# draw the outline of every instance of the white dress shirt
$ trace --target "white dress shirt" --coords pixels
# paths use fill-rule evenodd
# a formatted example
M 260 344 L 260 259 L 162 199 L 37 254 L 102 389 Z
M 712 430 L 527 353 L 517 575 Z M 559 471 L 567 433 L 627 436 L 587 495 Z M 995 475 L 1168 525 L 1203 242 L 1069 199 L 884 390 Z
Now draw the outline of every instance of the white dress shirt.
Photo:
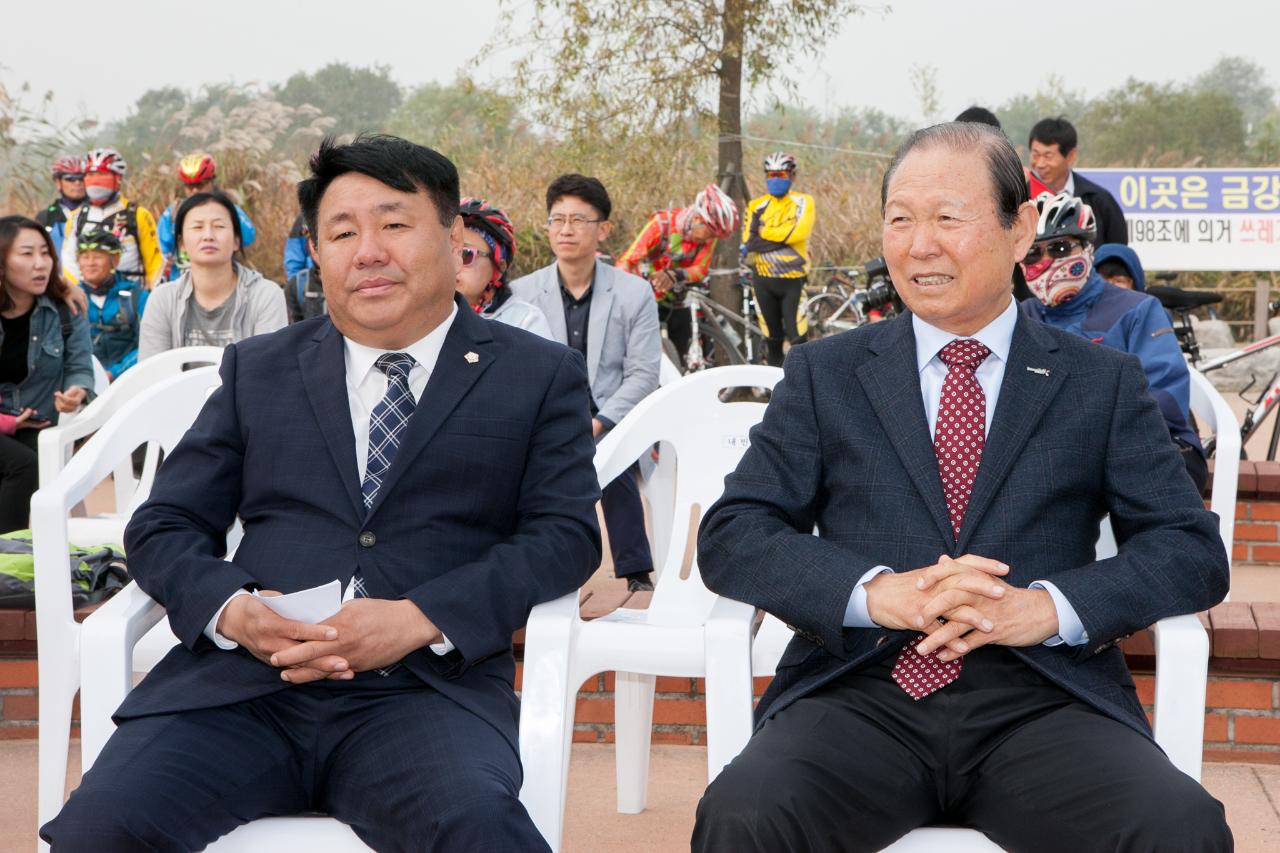
M 387 376 L 375 366 L 376 359 L 390 350 L 371 348 L 344 337 L 344 356 L 348 402 L 355 440 L 354 450 L 359 482 L 363 482 L 367 466 L 370 418 L 372 411 L 386 393 L 388 382 Z M 415 401 L 419 401 L 437 362 L 442 346 L 458 310 L 455 302 L 451 312 L 445 320 L 423 338 L 399 352 L 405 352 L 414 358 L 415 363 L 408 376 L 409 389 Z M 238 590 L 216 612 L 205 628 L 204 634 L 220 648 L 227 650 L 236 648 L 238 644 L 216 632 L 217 622 L 228 603 L 236 596 L 250 594 L 247 590 Z M 453 650 L 454 645 L 442 634 L 442 641 L 428 646 L 433 652 L 443 655 Z M 354 584 L 348 584 L 342 599 L 344 603 L 354 598 Z
M 971 337 L 987 347 L 991 353 L 975 371 L 975 376 L 983 390 L 986 403 L 985 432 L 989 434 L 1006 367 L 1018 314 L 1017 303 L 1011 298 L 1008 307 L 994 320 Z M 942 348 L 955 339 L 955 335 L 933 326 L 913 314 L 912 319 L 923 404 L 930 435 L 934 433 L 943 385 L 948 369 L 938 356 Z M 1045 641 L 1045 645 L 1082 645 L 1088 641 L 1088 636 L 1075 610 L 1054 584 L 1041 580 L 1030 583 L 1030 588 L 1044 589 L 1050 595 L 1057 613 L 1059 628 L 1058 634 Z M 870 617 L 867 608 L 865 584 L 883 572 L 894 571 L 889 567 L 881 565 L 868 570 L 859 580 L 850 597 L 843 622 L 845 627 L 878 627 Z

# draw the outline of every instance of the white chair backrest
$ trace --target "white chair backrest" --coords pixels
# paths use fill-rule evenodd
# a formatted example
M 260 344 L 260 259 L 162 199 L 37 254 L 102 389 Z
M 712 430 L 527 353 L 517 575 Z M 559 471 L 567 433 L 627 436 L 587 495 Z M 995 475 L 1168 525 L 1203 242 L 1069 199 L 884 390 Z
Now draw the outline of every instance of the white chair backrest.
M 1216 444 L 1210 508 L 1219 516 L 1220 531 L 1228 556 L 1233 552 L 1235 515 L 1241 445 L 1240 425 L 1229 404 L 1206 377 L 1197 370 L 1190 369 L 1190 405 L 1201 431 L 1216 436 Z
M 766 405 L 758 402 L 721 402 L 719 392 L 725 388 L 760 387 L 771 389 L 784 375 L 779 368 L 756 366 L 731 366 L 695 373 L 659 389 L 636 406 L 597 446 L 596 467 L 601 484 L 608 484 L 659 442 L 664 452 L 675 451 L 674 497 L 670 504 L 670 526 L 654 543 L 665 552 L 654 554 L 658 577 L 648 619 L 650 624 L 687 624 L 704 620 L 717 596 L 706 589 L 698 572 L 696 554 L 686 577 L 681 577 L 687 543 L 702 515 L 723 493 L 725 476 L 734 470 L 749 444 L 748 430 L 762 419 Z
M 659 386 L 665 386 L 678 381 L 682 378 L 682 374 L 677 364 L 670 359 L 664 352 L 660 357 L 659 374 Z
M 42 486 L 52 481 L 67 463 L 76 442 L 101 428 L 113 414 L 129 401 L 169 377 L 183 372 L 186 367 L 193 365 L 220 365 L 223 349 L 216 347 L 203 346 L 178 348 L 161 353 L 135 365 L 100 393 L 97 398 L 74 417 L 42 432 L 39 438 L 39 481 Z M 131 461 L 125 460 L 116 468 L 114 487 L 117 511 L 122 511 L 131 501 L 140 484 L 134 476 Z M 148 490 L 158 462 L 158 452 L 149 447 L 143 466 L 142 480 Z
M 94 387 L 95 395 L 100 395 L 106 392 L 110 384 L 110 378 L 100 361 L 96 356 L 91 356 L 94 376 Z
M 32 499 L 33 532 L 37 564 L 53 563 L 42 554 L 51 547 L 65 564 L 67 519 L 66 512 L 123 462 L 128 462 L 134 449 L 143 441 L 156 445 L 157 451 L 170 452 L 190 427 L 210 394 L 220 383 L 217 367 L 204 367 L 168 378 L 125 403 L 88 441 L 51 483 L 42 486 Z M 37 582 L 36 589 L 38 619 L 42 610 L 52 619 L 71 620 L 71 599 L 68 574 L 61 575 L 67 582 L 56 587 Z M 139 490 L 124 510 L 130 512 L 147 497 L 147 492 Z

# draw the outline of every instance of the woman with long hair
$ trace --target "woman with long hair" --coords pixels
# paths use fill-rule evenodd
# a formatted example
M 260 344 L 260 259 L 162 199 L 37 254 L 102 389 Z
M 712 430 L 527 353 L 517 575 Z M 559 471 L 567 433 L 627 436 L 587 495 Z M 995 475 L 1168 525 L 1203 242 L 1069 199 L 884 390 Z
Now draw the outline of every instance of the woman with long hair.
M 28 525 L 30 498 L 38 486 L 37 439 L 39 430 L 56 423 L 60 414 L 74 411 L 90 398 L 93 381 L 90 337 L 86 313 L 73 314 L 64 303 L 69 286 L 61 279 L 53 240 L 38 222 L 23 216 L 0 216 L 0 532 L 21 529 Z

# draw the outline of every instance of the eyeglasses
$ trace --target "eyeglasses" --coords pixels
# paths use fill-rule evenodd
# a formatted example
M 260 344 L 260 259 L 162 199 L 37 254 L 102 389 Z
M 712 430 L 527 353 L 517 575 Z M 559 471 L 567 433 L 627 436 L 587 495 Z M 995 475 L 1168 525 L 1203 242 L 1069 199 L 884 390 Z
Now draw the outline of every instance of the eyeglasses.
M 589 219 L 585 216 L 579 215 L 566 216 L 562 215 L 554 215 L 547 218 L 547 225 L 550 230 L 557 231 L 564 230 L 568 225 L 575 230 L 589 224 L 595 224 L 604 220 L 600 219 Z
M 460 251 L 463 266 L 468 267 L 472 266 L 478 257 L 492 258 L 492 252 L 485 252 L 475 248 L 469 247 L 463 247 Z
M 781 178 L 785 179 L 791 177 L 791 172 L 784 170 L 769 170 L 765 172 L 767 178 Z
M 1041 261 L 1047 253 L 1051 259 L 1060 259 L 1068 257 L 1077 253 L 1083 249 L 1083 244 L 1073 239 L 1059 239 L 1043 244 L 1033 244 L 1022 262 L 1027 265 L 1033 265 Z

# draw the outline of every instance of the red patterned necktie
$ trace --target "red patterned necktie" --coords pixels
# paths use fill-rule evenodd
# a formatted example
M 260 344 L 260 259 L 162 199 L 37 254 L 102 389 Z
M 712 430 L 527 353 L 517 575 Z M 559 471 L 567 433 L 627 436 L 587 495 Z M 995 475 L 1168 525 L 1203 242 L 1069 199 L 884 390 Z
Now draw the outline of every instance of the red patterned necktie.
M 934 444 L 946 503 L 954 537 L 958 537 L 977 473 L 985 441 L 986 406 L 984 393 L 974 373 L 991 352 L 988 348 L 976 340 L 956 339 L 944 346 L 937 357 L 949 368 L 943 383 L 936 423 Z M 918 700 L 940 689 L 958 678 L 962 665 L 962 658 L 945 663 L 937 659 L 937 650 L 927 656 L 920 656 L 914 649 L 927 636 L 921 632 L 903 648 L 890 675 L 913 699 Z

